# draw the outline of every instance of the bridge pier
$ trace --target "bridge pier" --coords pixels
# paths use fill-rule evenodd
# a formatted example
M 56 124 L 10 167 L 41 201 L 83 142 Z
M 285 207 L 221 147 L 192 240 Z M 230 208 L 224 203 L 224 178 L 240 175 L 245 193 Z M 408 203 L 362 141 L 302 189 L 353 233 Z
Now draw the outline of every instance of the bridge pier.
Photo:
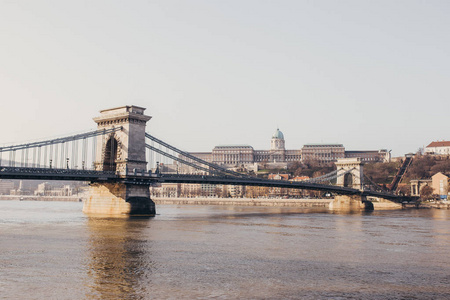
M 367 200 L 366 196 L 358 195 L 336 195 L 335 200 L 330 203 L 329 208 L 332 209 L 338 209 L 354 211 L 361 210 L 373 210 L 374 208 L 373 203 Z
M 83 212 L 89 214 L 120 215 L 155 215 L 156 211 L 154 202 L 150 198 L 149 185 L 140 185 L 121 183 L 90 183 L 89 198 L 84 202 Z
M 129 176 L 128 171 L 135 169 L 145 172 L 147 168 L 146 155 L 145 130 L 147 121 L 152 118 L 144 114 L 145 108 L 134 106 L 123 106 L 110 109 L 102 110 L 99 117 L 94 118 L 99 130 L 105 130 L 117 127 L 121 127 L 121 131 L 116 131 L 106 136 L 98 136 L 97 142 L 95 167 L 97 171 L 108 171 L 120 175 L 125 179 Z M 100 182 L 91 183 L 90 188 L 89 196 L 84 205 L 83 212 L 88 213 L 116 215 L 155 215 L 155 204 L 150 198 L 149 185 L 143 185 L 128 183 L 110 183 Z

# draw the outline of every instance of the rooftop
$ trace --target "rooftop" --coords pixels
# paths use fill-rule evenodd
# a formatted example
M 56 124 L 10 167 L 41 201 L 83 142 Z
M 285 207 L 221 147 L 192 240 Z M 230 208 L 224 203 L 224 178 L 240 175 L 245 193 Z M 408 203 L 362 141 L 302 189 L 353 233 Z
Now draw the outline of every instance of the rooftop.
M 437 141 L 430 143 L 427 147 L 427 148 L 432 147 L 450 147 L 450 141 Z
M 249 145 L 241 145 L 237 144 L 235 145 L 219 145 L 214 147 L 217 148 L 249 148 L 253 149 L 253 147 Z
M 304 147 L 344 147 L 343 144 L 335 144 L 329 143 L 331 144 L 323 143 L 317 143 L 315 144 L 305 144 Z
M 272 138 L 280 139 L 284 140 L 284 136 L 282 132 L 277 128 L 276 132 L 273 134 Z

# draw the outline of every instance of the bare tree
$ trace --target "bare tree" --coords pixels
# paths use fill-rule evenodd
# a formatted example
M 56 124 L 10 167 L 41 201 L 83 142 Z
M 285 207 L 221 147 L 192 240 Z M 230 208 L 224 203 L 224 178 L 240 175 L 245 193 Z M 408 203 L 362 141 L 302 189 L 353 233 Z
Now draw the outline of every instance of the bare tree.
M 433 193 L 433 188 L 429 186 L 425 186 L 420 189 L 420 198 L 423 200 L 429 200 Z

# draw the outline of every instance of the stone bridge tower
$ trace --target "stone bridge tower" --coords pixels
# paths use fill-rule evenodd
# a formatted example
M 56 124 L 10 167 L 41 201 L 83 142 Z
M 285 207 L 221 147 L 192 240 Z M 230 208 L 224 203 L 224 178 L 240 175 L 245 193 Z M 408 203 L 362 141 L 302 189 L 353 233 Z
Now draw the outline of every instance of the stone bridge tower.
M 100 111 L 100 116 L 93 119 L 98 125 L 98 130 L 121 127 L 122 129 L 114 132 L 106 136 L 102 135 L 98 136 L 96 146 L 96 150 L 95 169 L 99 171 L 112 171 L 121 176 L 126 177 L 133 169 L 146 170 L 147 163 L 146 160 L 145 132 L 146 122 L 150 120 L 150 116 L 144 115 L 145 108 L 134 106 L 124 106 Z M 108 214 L 116 215 L 119 214 L 155 214 L 155 206 L 153 202 L 150 198 L 149 185 L 138 185 L 130 183 L 101 183 L 97 182 L 90 184 L 90 194 L 84 205 L 83 211 L 87 213 Z
M 360 158 L 343 158 L 345 159 L 340 159 L 335 163 L 338 171 L 337 174 L 337 184 L 338 186 L 354 188 L 363 191 L 364 186 L 363 175 L 363 164 Z
M 335 163 L 337 167 L 337 186 L 347 187 L 359 190 L 363 192 L 364 187 L 363 176 L 363 164 L 360 158 L 347 158 L 343 159 L 340 159 Z M 359 210 L 365 209 L 366 210 L 373 210 L 373 204 L 369 201 L 367 201 L 366 197 L 361 194 L 357 194 L 353 195 L 336 195 L 334 200 L 330 204 L 330 209 Z
M 97 139 L 97 145 L 95 169 L 103 171 L 113 171 L 125 175 L 126 170 L 132 171 L 134 169 L 145 170 L 147 165 L 145 154 L 145 131 L 146 123 L 152 117 L 144 115 L 145 108 L 134 106 L 125 106 L 121 107 L 102 110 L 99 117 L 94 118 L 98 130 L 122 127 L 122 130 L 112 133 L 108 136 L 99 135 Z

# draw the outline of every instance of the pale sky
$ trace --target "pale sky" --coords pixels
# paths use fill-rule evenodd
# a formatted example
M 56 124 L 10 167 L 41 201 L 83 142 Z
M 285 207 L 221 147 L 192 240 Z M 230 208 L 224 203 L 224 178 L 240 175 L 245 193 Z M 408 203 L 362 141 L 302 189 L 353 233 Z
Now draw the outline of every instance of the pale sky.
M 125 105 L 136 105 L 148 108 L 146 113 L 152 116 L 146 131 L 186 151 L 211 151 L 216 144 L 248 144 L 259 150 L 269 149 L 271 137 L 278 126 L 285 136 L 287 149 L 299 149 L 306 143 L 341 143 L 349 150 L 364 150 L 393 149 L 393 155 L 403 155 L 435 140 L 450 140 L 450 17 L 450 1 L 362 1 L 281 1 L 229 1 L 186 1 L 94 1 L 0 0 L 0 145 L 11 144 L 86 131 L 95 128 L 92 118 L 98 115 L 100 110 Z

